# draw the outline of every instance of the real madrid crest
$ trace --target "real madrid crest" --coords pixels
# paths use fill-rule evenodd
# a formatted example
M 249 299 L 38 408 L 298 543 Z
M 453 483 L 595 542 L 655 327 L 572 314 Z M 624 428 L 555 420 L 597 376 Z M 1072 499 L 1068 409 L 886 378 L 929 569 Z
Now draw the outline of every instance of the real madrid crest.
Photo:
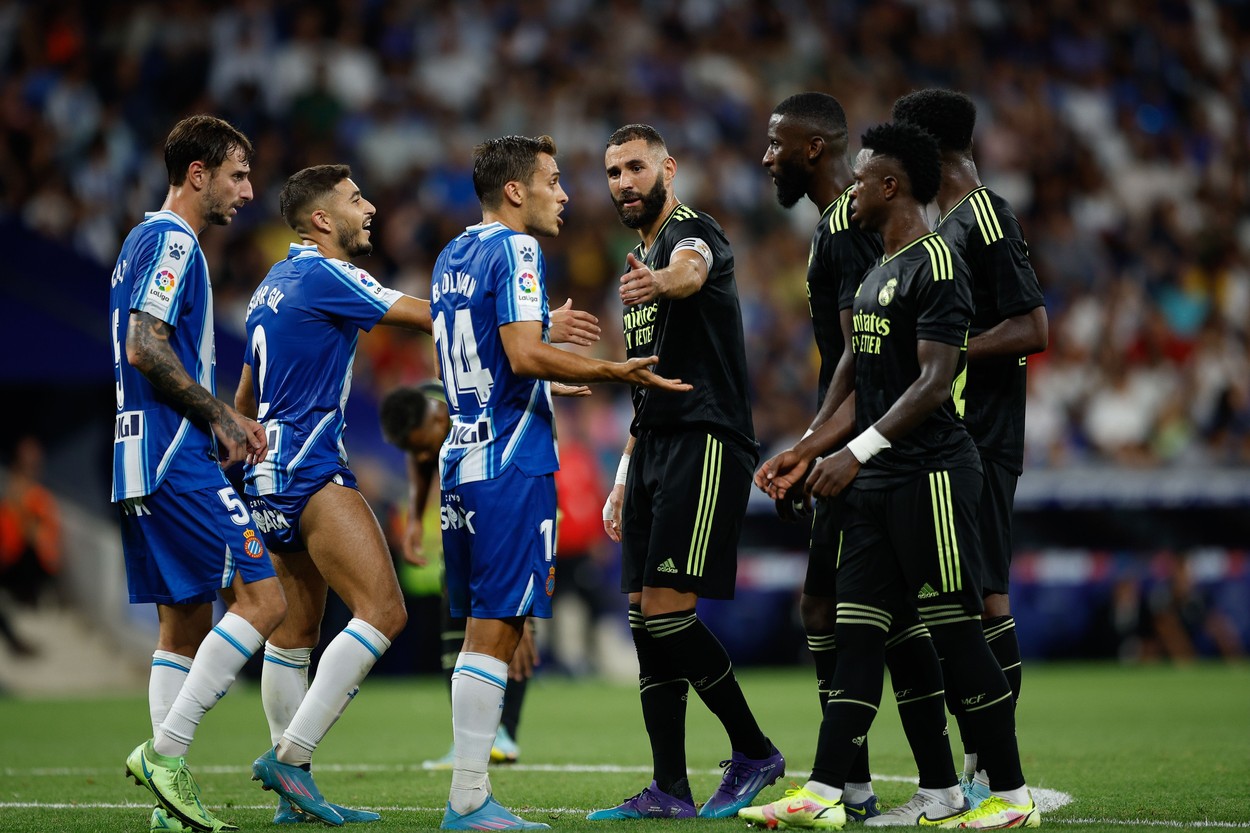
M 879 305 L 883 307 L 888 306 L 894 297 L 898 282 L 897 278 L 890 278 L 880 290 L 877 297 Z

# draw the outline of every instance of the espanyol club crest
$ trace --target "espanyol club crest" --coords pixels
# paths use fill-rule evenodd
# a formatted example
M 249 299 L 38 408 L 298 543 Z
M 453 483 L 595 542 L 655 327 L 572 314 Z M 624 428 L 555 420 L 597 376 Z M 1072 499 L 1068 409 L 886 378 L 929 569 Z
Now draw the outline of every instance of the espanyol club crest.
M 262 542 L 250 528 L 243 531 L 244 543 L 244 551 L 250 558 L 259 559 L 265 555 L 265 549 Z
M 546 593 L 549 597 L 553 595 L 555 584 L 555 567 L 553 566 L 549 568 L 549 573 L 546 580 L 545 587 Z

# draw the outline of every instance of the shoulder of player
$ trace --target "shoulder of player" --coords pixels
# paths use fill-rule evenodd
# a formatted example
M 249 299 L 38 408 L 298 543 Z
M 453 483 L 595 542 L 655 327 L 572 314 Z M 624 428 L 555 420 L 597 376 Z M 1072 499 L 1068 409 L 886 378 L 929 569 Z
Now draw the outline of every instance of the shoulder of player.
M 160 212 L 147 219 L 134 228 L 128 238 L 132 248 L 138 251 L 149 251 L 160 257 L 185 264 L 200 248 L 197 236 L 182 222 L 169 212 Z
M 961 272 L 967 273 L 967 267 L 963 259 L 942 235 L 935 232 L 931 232 L 917 239 L 887 260 L 881 265 L 888 268 L 893 264 L 899 277 L 929 278 L 936 283 L 953 279 Z
M 983 185 L 969 193 L 939 224 L 939 232 L 952 232 L 963 239 L 968 247 L 988 247 L 1004 239 L 1023 239 L 1022 231 L 1013 209 L 1007 200 Z M 951 239 L 950 234 L 943 235 Z

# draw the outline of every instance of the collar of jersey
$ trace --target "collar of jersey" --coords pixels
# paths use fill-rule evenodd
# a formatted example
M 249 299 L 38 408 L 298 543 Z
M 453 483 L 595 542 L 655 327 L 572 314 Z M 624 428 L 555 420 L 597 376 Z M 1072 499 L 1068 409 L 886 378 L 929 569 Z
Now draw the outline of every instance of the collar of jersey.
M 939 214 L 934 225 L 935 230 L 948 218 L 962 205 L 980 191 L 985 191 L 989 189 L 986 186 L 982 185 L 971 190 L 945 214 Z
M 189 225 L 186 220 L 175 212 L 165 209 L 152 212 L 145 212 L 145 221 L 151 220 L 156 218 L 170 220 L 179 226 L 194 237 L 198 237 L 195 231 Z
M 313 244 L 308 244 L 290 243 L 287 259 L 291 259 L 302 256 L 314 255 L 318 253 L 317 245 Z
M 937 236 L 936 232 L 932 231 L 923 235 L 905 246 L 893 255 L 887 257 L 883 255 L 881 261 L 882 266 L 907 251 L 918 244 L 932 237 Z
M 658 240 L 668 223 L 674 215 L 684 204 L 679 201 L 667 217 L 659 230 L 656 234 L 655 240 Z M 645 242 L 640 242 L 638 249 L 644 261 L 646 259 L 648 252 Z

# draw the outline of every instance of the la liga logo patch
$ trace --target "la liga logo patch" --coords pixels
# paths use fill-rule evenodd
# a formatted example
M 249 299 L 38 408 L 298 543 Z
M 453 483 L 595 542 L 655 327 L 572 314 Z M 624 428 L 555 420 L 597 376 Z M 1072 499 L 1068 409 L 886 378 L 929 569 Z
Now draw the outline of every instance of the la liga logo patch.
M 518 285 L 521 292 L 527 295 L 532 295 L 536 293 L 538 288 L 538 283 L 536 275 L 528 270 L 520 274 L 518 278 Z
M 177 280 L 175 274 L 168 270 L 160 270 L 155 276 L 155 284 L 157 288 L 166 293 L 171 292 L 175 287 Z
M 265 549 L 263 543 L 252 529 L 247 529 L 243 531 L 244 543 L 244 551 L 250 558 L 259 559 L 265 555 Z

